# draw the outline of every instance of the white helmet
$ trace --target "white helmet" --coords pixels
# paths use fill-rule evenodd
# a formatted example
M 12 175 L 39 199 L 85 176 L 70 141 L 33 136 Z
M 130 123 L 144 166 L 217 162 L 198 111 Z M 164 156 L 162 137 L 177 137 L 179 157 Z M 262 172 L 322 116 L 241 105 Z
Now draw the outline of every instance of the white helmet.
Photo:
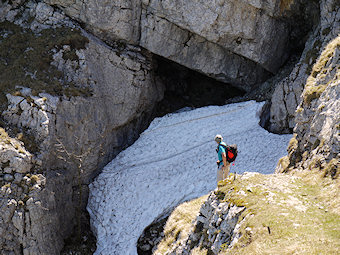
M 223 139 L 222 135 L 218 134 L 216 135 L 214 140 L 217 142 L 221 142 Z

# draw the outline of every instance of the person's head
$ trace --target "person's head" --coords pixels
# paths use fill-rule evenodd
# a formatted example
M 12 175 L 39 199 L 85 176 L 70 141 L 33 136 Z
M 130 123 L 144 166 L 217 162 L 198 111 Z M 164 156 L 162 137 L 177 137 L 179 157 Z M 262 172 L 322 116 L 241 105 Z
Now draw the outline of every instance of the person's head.
M 214 139 L 216 142 L 216 143 L 220 144 L 218 143 L 222 142 L 223 138 L 220 134 L 218 134 L 214 137 L 216 138 Z

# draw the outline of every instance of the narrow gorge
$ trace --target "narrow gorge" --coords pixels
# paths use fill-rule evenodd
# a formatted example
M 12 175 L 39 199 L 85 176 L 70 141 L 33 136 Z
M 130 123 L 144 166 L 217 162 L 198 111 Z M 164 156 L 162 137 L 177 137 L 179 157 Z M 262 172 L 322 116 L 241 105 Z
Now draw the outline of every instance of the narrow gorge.
M 180 234 L 176 242 L 169 241 L 166 230 L 158 245 L 149 248 L 156 254 L 201 254 L 219 253 L 222 243 L 226 249 L 236 249 L 237 236 L 245 235 L 239 220 L 232 220 L 242 231 L 229 234 L 228 240 L 236 245 L 228 248 L 225 239 L 207 233 L 211 215 L 223 211 L 221 218 L 212 218 L 213 226 L 220 226 L 231 214 L 239 216 L 248 210 L 233 208 L 228 201 L 227 183 L 216 190 L 215 170 L 214 135 L 221 132 L 229 142 L 238 144 L 240 152 L 232 171 L 241 182 L 239 189 L 249 193 L 243 186 L 249 176 L 245 171 L 265 174 L 269 190 L 278 188 L 272 183 L 290 182 L 289 177 L 269 177 L 275 172 L 290 175 L 307 171 L 318 171 L 333 180 L 330 187 L 338 181 L 339 155 L 339 62 L 340 6 L 337 0 L 218 0 L 208 1 L 175 0 L 101 0 L 1 0 L 0 6 L 0 254 L 28 255 L 49 254 L 137 254 L 137 242 L 146 227 L 159 217 L 166 215 L 171 219 L 179 204 L 215 191 L 207 197 L 199 199 L 189 218 L 197 223 L 192 233 Z M 252 205 L 250 197 L 239 206 Z M 337 214 L 338 207 L 332 205 L 329 210 Z M 171 246 L 162 251 L 165 241 Z

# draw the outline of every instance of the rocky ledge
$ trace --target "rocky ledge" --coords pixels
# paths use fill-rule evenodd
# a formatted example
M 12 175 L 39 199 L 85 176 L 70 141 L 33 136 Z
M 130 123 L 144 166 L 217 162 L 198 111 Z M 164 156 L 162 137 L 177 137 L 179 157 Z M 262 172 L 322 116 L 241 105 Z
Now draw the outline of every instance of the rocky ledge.
M 269 175 L 264 175 L 256 173 L 246 173 L 242 175 L 233 175 L 224 181 L 219 183 L 219 187 L 208 196 L 184 204 L 175 209 L 165 225 L 163 233 L 164 237 L 154 249 L 152 254 L 263 254 L 267 253 L 274 254 L 290 254 L 297 251 L 309 254 L 334 254 L 340 249 L 339 234 L 340 229 L 339 204 L 339 181 L 335 182 L 330 178 L 325 178 L 319 173 L 301 173 L 295 176 L 279 174 Z

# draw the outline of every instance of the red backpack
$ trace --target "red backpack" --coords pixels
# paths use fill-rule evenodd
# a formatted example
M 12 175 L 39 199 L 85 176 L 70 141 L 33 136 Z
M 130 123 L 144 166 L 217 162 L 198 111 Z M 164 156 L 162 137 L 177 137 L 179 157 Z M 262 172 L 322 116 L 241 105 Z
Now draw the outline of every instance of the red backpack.
M 229 145 L 225 146 L 224 144 L 219 144 L 219 146 L 223 146 L 226 152 L 226 158 L 229 163 L 234 162 L 236 158 L 238 153 L 237 146 L 236 144 Z

